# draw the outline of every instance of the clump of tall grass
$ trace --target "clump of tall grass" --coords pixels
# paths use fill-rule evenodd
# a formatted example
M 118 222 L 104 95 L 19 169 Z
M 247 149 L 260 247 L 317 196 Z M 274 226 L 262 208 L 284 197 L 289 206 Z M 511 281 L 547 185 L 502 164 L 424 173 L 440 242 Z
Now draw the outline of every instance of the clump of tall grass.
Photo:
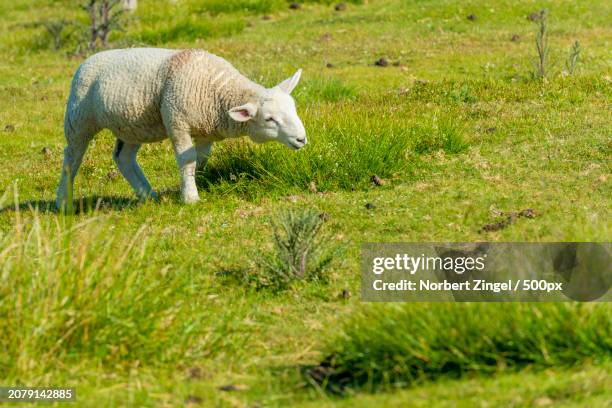
M 98 216 L 80 220 L 69 217 L 40 217 L 35 210 L 26 216 L 16 211 L 12 229 L 0 235 L 0 349 L 0 368 L 3 378 L 21 378 L 72 362 L 88 360 L 114 368 L 140 362 L 150 365 L 201 357 L 212 352 L 215 343 L 222 340 L 214 336 L 214 327 L 224 319 L 209 321 L 205 314 L 194 312 L 206 308 L 199 294 L 202 289 L 191 270 L 173 271 L 170 265 L 163 267 L 150 263 L 148 249 L 148 230 L 144 225 L 131 236 L 121 236 L 115 232 L 112 221 Z M 207 334 L 198 336 L 203 329 Z
M 204 173 L 199 176 L 198 182 L 212 191 L 223 193 L 231 192 L 251 196 L 274 193 L 307 192 L 311 182 L 315 182 L 319 191 L 365 189 L 371 186 L 370 180 L 373 174 L 386 178 L 398 173 L 409 173 L 416 163 L 415 156 L 440 150 L 450 154 L 462 152 L 467 146 L 462 129 L 444 117 L 437 119 L 426 119 L 419 123 L 409 122 L 402 118 L 389 116 L 382 119 L 376 119 L 363 110 L 355 109 L 354 103 L 333 105 L 331 113 L 310 121 L 305 118 L 310 143 L 302 150 L 294 153 L 288 152 L 286 148 L 277 144 L 255 145 L 244 140 L 221 143 L 211 158 Z
M 435 304 L 371 305 L 357 313 L 346 323 L 339 336 L 335 336 L 329 343 L 328 358 L 320 365 L 311 369 L 309 375 L 329 390 L 339 392 L 349 387 L 362 388 L 369 390 L 392 387 L 401 387 L 444 377 L 459 377 L 466 374 L 487 374 L 529 366 L 540 367 L 567 366 L 585 360 L 596 362 L 612 359 L 612 316 L 609 305 L 559 303 L 537 304 L 504 304 L 482 303 L 462 304 Z
M 456 103 L 474 103 L 478 101 L 478 99 L 473 93 L 469 85 L 468 84 L 464 84 L 459 88 L 452 87 L 454 88 L 447 93 L 449 99 Z
M 415 126 L 412 130 L 413 136 L 413 150 L 417 153 L 421 154 L 426 153 L 430 153 L 441 150 L 446 153 L 455 154 L 464 151 L 468 145 L 463 136 L 462 130 L 451 120 L 446 117 L 441 120 L 436 120 L 429 124 L 419 125 Z

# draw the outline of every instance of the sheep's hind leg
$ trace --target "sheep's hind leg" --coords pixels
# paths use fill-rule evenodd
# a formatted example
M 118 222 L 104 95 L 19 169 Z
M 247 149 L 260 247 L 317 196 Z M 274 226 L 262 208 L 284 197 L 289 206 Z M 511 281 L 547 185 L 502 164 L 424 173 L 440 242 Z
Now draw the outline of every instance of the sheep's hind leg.
M 60 210 L 64 210 L 71 207 L 73 202 L 73 192 L 74 180 L 81 164 L 89 143 L 93 137 L 93 132 L 90 134 L 74 135 L 74 137 L 67 137 L 68 144 L 64 150 L 64 158 L 61 173 L 61 178 L 58 186 L 56 198 L 56 207 Z
M 196 172 L 203 172 L 205 167 L 212 152 L 212 142 L 209 142 L 196 140 L 196 153 L 197 157 L 196 162 Z
M 136 158 L 139 149 L 141 145 L 127 143 L 118 138 L 116 144 L 113 154 L 113 158 L 121 173 L 131 186 L 140 200 L 143 201 L 149 198 L 158 199 L 157 195 L 153 190 L 142 170 L 138 164 Z

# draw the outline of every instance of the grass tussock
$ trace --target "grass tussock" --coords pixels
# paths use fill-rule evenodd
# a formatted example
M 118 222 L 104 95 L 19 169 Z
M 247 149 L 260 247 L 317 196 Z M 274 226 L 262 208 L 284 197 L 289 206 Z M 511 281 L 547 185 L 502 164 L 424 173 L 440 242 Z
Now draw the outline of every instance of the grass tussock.
M 440 151 L 451 154 L 455 154 L 463 152 L 468 146 L 463 134 L 462 129 L 454 122 L 450 119 L 446 118 L 440 121 L 435 120 L 431 123 L 422 125 L 418 125 L 411 129 L 413 143 L 412 147 L 415 152 L 420 154 L 429 153 Z
M 373 174 L 386 178 L 398 173 L 409 173 L 417 163 L 419 155 L 443 151 L 449 154 L 460 153 L 468 147 L 461 128 L 445 116 L 441 117 L 423 118 L 422 123 L 408 122 L 397 116 L 391 116 L 382 120 L 370 120 L 366 113 L 357 119 L 349 114 L 351 106 L 337 106 L 332 117 L 311 124 L 312 132 L 307 128 L 311 142 L 304 150 L 288 155 L 285 147 L 277 145 L 256 145 L 243 141 L 224 143 L 219 145 L 208 164 L 206 171 L 199 177 L 199 183 L 212 191 L 256 196 L 262 192 L 279 193 L 306 192 L 313 181 L 320 191 L 366 189 L 371 185 L 370 181 Z
M 351 318 L 342 331 L 341 335 L 330 342 L 329 359 L 309 373 L 329 390 L 340 391 L 351 387 L 372 390 L 390 387 L 401 387 L 442 377 L 460 377 L 466 374 L 486 374 L 515 369 L 529 365 L 537 367 L 558 367 L 571 365 L 586 360 L 601 362 L 612 359 L 612 316 L 608 306 L 560 303 L 536 304 L 496 304 L 488 303 L 454 304 L 410 304 L 365 308 Z
M 35 212 L 26 223 L 17 211 L 13 229 L 0 235 L 0 319 L 2 326 L 0 333 L 0 371 L 10 379 L 34 375 L 72 361 L 90 360 L 97 364 L 118 367 L 124 365 L 145 363 L 152 366 L 206 356 L 221 339 L 211 335 L 198 335 L 224 324 L 224 318 L 217 316 L 213 322 L 204 314 L 194 312 L 204 308 L 202 297 L 196 296 L 202 288 L 195 274 L 183 269 L 180 274 L 169 268 L 149 265 L 147 251 L 150 240 L 147 227 L 143 226 L 130 236 L 117 234 L 111 222 L 101 217 L 90 217 L 80 222 L 67 218 L 44 220 Z

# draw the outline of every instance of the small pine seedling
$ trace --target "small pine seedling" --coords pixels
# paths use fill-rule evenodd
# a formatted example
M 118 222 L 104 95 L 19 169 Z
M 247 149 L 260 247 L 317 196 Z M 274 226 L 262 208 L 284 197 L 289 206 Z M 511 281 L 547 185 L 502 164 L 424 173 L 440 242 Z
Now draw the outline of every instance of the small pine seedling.
M 321 233 L 325 218 L 313 210 L 288 210 L 281 213 L 276 221 L 272 221 L 271 225 L 273 230 L 274 250 L 272 254 L 267 254 L 259 257 L 258 263 L 261 269 L 261 274 L 258 278 L 258 286 L 271 286 L 279 289 L 287 287 L 291 282 L 300 280 L 317 281 L 326 280 L 323 269 L 333 260 L 334 252 L 326 249 L 327 240 Z

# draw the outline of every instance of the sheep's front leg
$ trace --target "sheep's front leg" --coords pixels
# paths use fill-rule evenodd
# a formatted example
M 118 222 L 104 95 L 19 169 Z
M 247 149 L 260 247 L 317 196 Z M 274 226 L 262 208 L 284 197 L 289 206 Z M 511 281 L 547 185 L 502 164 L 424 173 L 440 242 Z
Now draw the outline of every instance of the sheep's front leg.
M 173 130 L 170 136 L 174 149 L 175 155 L 179 169 L 181 178 L 181 194 L 183 202 L 188 203 L 194 203 L 198 201 L 199 197 L 195 181 L 195 177 L 197 154 L 190 135 L 188 131 L 178 130 Z
M 196 168 L 198 172 L 203 171 L 212 152 L 212 142 L 203 141 L 199 140 L 196 140 L 196 144 L 197 164 Z

